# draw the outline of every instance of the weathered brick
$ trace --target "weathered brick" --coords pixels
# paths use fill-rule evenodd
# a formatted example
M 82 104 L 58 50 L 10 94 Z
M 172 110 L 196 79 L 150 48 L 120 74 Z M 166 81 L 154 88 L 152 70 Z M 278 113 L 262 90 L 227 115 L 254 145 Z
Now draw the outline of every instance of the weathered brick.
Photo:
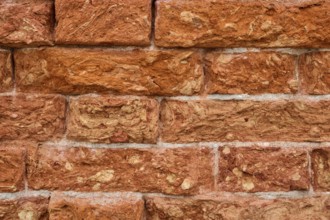
M 150 42 L 149 38 L 151 27 L 151 0 L 105 0 L 91 1 L 79 0 L 56 0 L 55 4 L 57 25 L 56 30 L 56 42 L 66 44 L 87 44 L 91 45 L 102 44 L 125 45 L 148 45 Z
M 13 85 L 12 78 L 12 72 L 11 59 L 11 55 L 10 51 L 6 50 L 0 50 L 0 92 L 7 92 L 12 89 Z
M 314 180 L 313 186 L 316 191 L 330 191 L 330 148 L 328 147 L 329 148 L 323 147 L 325 148 L 321 148 L 313 150 L 311 155 L 312 159 L 313 180 Z
M 81 97 L 70 99 L 70 115 L 68 121 L 68 138 L 74 140 L 105 143 L 124 143 L 128 142 L 143 143 L 156 143 L 158 132 L 158 119 L 159 105 L 157 101 L 153 99 L 139 98 L 123 98 L 103 96 L 81 96 Z
M 199 92 L 201 88 L 203 79 L 203 72 L 199 54 L 197 52 L 184 50 L 154 50 L 150 51 L 146 50 L 133 50 L 129 51 L 102 49 L 49 48 L 44 48 L 40 49 L 26 49 L 15 51 L 16 82 L 18 91 L 53 93 L 76 94 L 95 92 L 111 92 L 116 94 L 151 95 L 191 95 Z
M 53 0 L 11 0 L 9 1 L 0 1 L 0 45 L 12 46 L 33 45 L 48 45 L 52 44 L 53 12 Z
M 303 150 L 293 149 L 284 149 L 273 147 L 261 148 L 263 147 L 233 147 L 228 146 L 219 148 L 220 157 L 219 160 L 219 182 L 218 189 L 222 191 L 246 191 L 250 192 L 267 191 L 279 191 L 302 190 L 307 190 L 309 186 L 308 161 L 307 152 Z
M 92 195 L 92 197 L 74 196 L 69 196 L 63 193 L 53 193 L 49 205 L 49 210 L 50 220 L 77 219 L 100 220 L 98 219 L 138 220 L 143 219 L 144 213 L 144 201 L 136 196 L 130 195 L 107 196 L 101 195 Z
M 330 52 L 314 52 L 312 53 L 307 53 L 300 56 L 299 61 L 299 71 L 301 79 L 301 88 L 303 93 L 314 94 L 330 94 Z
M 165 100 L 162 104 L 161 113 L 162 130 L 161 135 L 162 140 L 166 142 L 183 142 L 216 141 L 232 141 L 236 140 L 243 141 L 316 141 L 318 142 L 330 140 L 330 101 L 314 101 L 310 100 L 302 101 L 292 101 L 288 100 L 274 101 L 218 101 L 214 100 L 190 101 Z
M 292 220 L 311 219 L 330 219 L 330 196 L 309 197 L 298 199 L 263 199 L 256 197 L 249 197 L 229 196 L 225 194 L 218 194 L 220 195 L 207 196 L 192 198 L 175 198 L 153 197 L 148 197 L 146 202 L 147 210 L 147 220 L 175 219 L 177 220 L 190 219 L 211 220 L 215 219 L 238 220 L 254 219 L 254 220 L 277 219 L 288 219 Z
M 151 192 L 159 192 L 169 194 L 196 194 L 203 192 L 210 191 L 213 187 L 212 165 L 213 157 L 210 149 L 201 147 L 197 148 L 189 147 L 162 149 L 155 148 L 119 149 L 104 149 L 100 148 L 94 149 L 79 147 L 62 147 L 41 146 L 29 150 L 28 175 L 29 188 L 36 189 L 86 191 L 128 191 Z
M 16 197 L 18 198 L 10 199 L 0 199 L 0 219 L 5 220 L 11 220 L 15 219 L 24 220 L 47 220 L 48 218 L 48 198 L 44 197 Z
M 0 140 L 17 140 L 28 139 L 38 141 L 52 140 L 61 138 L 64 134 L 65 125 L 64 124 L 66 104 L 65 98 L 61 96 L 54 96 L 46 95 L 42 96 L 38 95 L 24 95 L 20 94 L 15 96 L 0 96 Z
M 1 171 L 0 178 L 0 192 L 14 192 L 22 190 L 24 187 L 25 163 L 26 151 L 24 147 L 18 146 L 14 144 L 6 143 L 0 143 L 0 173 Z
M 330 2 L 326 0 L 286 0 L 282 1 L 264 0 L 251 0 L 247 1 L 227 0 L 192 0 L 188 1 L 184 0 L 160 0 L 156 2 L 157 8 L 157 12 L 155 30 L 155 42 L 157 46 L 172 47 L 189 47 L 193 46 L 204 47 L 316 47 L 329 47 L 330 43 L 330 29 L 328 28 L 330 21 L 330 17 L 328 13 L 330 10 Z
M 275 52 L 258 52 L 236 53 L 232 54 L 219 52 L 212 52 L 206 55 L 207 92 L 210 93 L 232 94 L 241 93 L 257 94 L 264 93 L 292 93 L 296 92 L 298 86 L 298 82 L 295 78 L 295 56 L 287 54 Z

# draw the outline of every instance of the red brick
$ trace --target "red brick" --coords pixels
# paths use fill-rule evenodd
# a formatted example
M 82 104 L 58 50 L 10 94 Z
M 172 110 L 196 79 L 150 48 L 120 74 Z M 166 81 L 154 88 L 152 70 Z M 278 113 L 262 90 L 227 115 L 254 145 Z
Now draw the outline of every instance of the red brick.
M 53 38 L 52 34 L 53 24 L 53 0 L 12 0 L 8 1 L 0 1 L 0 45 L 12 46 L 35 45 L 51 45 Z
M 314 149 L 311 156 L 312 158 L 312 163 L 313 177 L 314 183 L 313 181 L 313 186 L 316 191 L 330 191 L 330 148 L 328 147 L 329 148 L 323 147 L 325 148 Z
M 157 192 L 169 194 L 196 194 L 213 189 L 213 177 L 212 166 L 213 156 L 210 149 L 206 148 L 178 148 L 160 149 L 156 148 L 118 149 L 93 149 L 81 147 L 61 147 L 41 146 L 29 151 L 28 181 L 31 188 L 38 190 L 45 189 L 49 190 L 74 191 L 127 191 L 150 192 Z
M 16 96 L 0 96 L 0 140 L 17 140 L 28 139 L 36 141 L 41 141 L 52 140 L 61 138 L 64 134 L 65 124 L 64 126 L 66 103 L 65 98 L 61 96 L 54 96 L 46 95 L 42 96 L 38 95 L 24 95 L 20 94 Z
M 94 45 L 101 44 L 124 45 L 148 45 L 151 26 L 151 0 L 100 0 L 96 1 L 74 0 L 56 0 L 55 2 L 57 26 L 56 29 L 56 42 L 66 44 L 83 44 Z
M 280 1 L 266 0 L 251 0 L 247 1 L 227 0 L 192 0 L 188 1 L 184 0 L 160 0 L 156 2 L 157 8 L 157 12 L 155 28 L 155 41 L 156 45 L 166 47 L 189 47 L 193 46 L 204 47 L 330 47 L 330 29 L 328 28 L 330 21 L 329 13 L 330 9 L 330 2 L 327 0 L 286 0 Z
M 300 56 L 299 63 L 299 71 L 301 79 L 301 88 L 303 93 L 314 94 L 323 94 L 325 95 L 330 93 L 330 52 L 314 52 L 312 53 L 307 53 Z
M 54 193 L 51 198 L 49 206 L 49 210 L 50 220 L 77 219 L 100 220 L 98 219 L 138 220 L 142 219 L 144 215 L 144 201 L 140 198 L 130 195 L 116 196 L 112 196 L 92 195 L 92 197 L 74 196 L 69 196 L 63 193 Z
M 81 97 L 70 99 L 70 116 L 68 122 L 68 138 L 73 140 L 106 143 L 125 143 L 129 142 L 142 143 L 156 143 L 158 134 L 158 116 L 159 108 L 158 103 L 155 99 L 137 98 L 123 98 L 104 96 L 81 96 Z
M 120 50 L 98 49 L 56 48 L 43 48 L 41 49 L 26 49 L 15 51 L 15 63 L 17 90 L 27 92 L 78 94 L 95 92 L 104 93 L 143 95 L 193 95 L 201 90 L 203 78 L 202 64 L 198 52 L 183 50 L 154 50 L 150 51 L 146 50 L 134 50 L 124 51 Z
M 191 219 L 213 219 L 240 220 L 251 219 L 255 220 L 276 219 L 288 219 L 292 220 L 311 219 L 330 219 L 330 197 L 328 196 L 309 197 L 298 199 L 291 198 L 273 199 L 263 199 L 256 197 L 249 197 L 229 196 L 226 194 L 221 194 L 217 195 L 191 198 L 175 198 L 153 197 L 149 197 L 146 199 L 147 213 L 147 219 L 150 220 L 174 219 L 178 220 Z
M 314 141 L 321 142 L 330 140 L 330 101 L 292 101 L 288 100 L 274 101 L 219 101 L 213 100 L 191 101 L 184 101 L 166 100 L 162 103 L 161 114 L 162 129 L 161 134 L 162 140 L 166 142 L 179 142 L 183 143 L 188 142 L 213 141 L 233 141 L 237 140 L 242 141 Z
M 208 79 L 207 88 L 208 93 L 232 94 L 241 93 L 255 94 L 266 93 L 292 93 L 296 92 L 298 86 L 298 82 L 295 78 L 295 56 L 287 54 L 275 52 L 258 52 L 236 53 L 232 54 L 219 52 L 212 52 L 207 54 L 206 59 L 206 74 Z
M 267 191 L 279 191 L 302 190 L 307 190 L 309 187 L 309 182 L 308 163 L 307 152 L 303 150 L 271 147 L 264 148 L 260 147 L 232 147 L 228 146 L 219 148 L 220 155 L 219 162 L 219 182 L 218 189 L 222 191 L 246 191 L 250 192 Z
M 13 86 L 12 77 L 12 70 L 11 59 L 11 55 L 10 51 L 6 50 L 0 50 L 0 92 L 7 92 L 11 90 Z
M 48 218 L 48 198 L 44 197 L 16 197 L 18 198 L 10 199 L 0 199 L 0 219 L 5 220 L 11 220 L 15 219 L 26 220 L 47 220 Z

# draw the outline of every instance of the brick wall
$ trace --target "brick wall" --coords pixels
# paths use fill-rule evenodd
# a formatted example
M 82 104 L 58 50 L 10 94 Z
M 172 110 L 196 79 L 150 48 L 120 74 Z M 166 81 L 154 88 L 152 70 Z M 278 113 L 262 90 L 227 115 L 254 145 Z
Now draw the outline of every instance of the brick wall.
M 151 219 L 203 219 L 210 220 L 231 219 L 330 219 L 330 0 L 156 0 L 0 0 L 0 219 L 40 220 L 51 219 Z

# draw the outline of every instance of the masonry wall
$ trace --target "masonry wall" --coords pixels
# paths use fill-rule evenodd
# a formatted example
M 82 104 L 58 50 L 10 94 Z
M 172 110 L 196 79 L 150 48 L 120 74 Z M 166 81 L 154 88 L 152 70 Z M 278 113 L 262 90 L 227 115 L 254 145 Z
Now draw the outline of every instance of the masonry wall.
M 330 0 L 156 0 L 0 0 L 0 219 L 117 219 L 208 219 L 330 219 Z

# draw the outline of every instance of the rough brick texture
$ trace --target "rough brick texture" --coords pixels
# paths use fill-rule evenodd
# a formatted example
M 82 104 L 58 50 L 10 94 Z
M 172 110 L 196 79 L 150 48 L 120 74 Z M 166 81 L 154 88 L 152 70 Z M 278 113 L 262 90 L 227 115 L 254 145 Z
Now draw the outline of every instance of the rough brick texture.
M 192 198 L 178 199 L 171 198 L 151 197 L 147 198 L 147 208 L 148 212 L 147 217 L 148 220 L 176 219 L 180 220 L 187 219 L 199 219 L 203 220 L 216 219 L 240 220 L 251 219 L 257 220 L 272 219 L 288 219 L 292 220 L 311 219 L 330 219 L 330 208 L 329 210 L 330 197 L 328 196 L 300 199 L 282 199 L 270 200 L 255 198 L 231 196 L 221 194 L 213 197 Z
M 305 47 L 329 47 L 330 43 L 330 31 L 328 27 L 330 20 L 328 13 L 330 9 L 330 2 L 326 0 L 286 0 L 282 1 L 262 0 L 250 0 L 246 1 L 228 0 L 192 0 L 188 1 L 184 0 L 160 0 L 156 2 L 157 10 L 155 37 L 156 45 L 167 47 L 189 47 L 193 46 L 202 47 Z
M 52 195 L 49 206 L 49 214 L 51 220 L 76 219 L 87 219 L 91 220 L 108 219 L 138 220 L 143 218 L 144 214 L 144 204 L 143 200 L 129 195 L 124 195 L 121 197 L 109 197 L 95 196 L 92 198 L 77 197 L 73 196 L 69 196 L 60 193 L 56 193 Z
M 253 94 L 270 93 L 295 93 L 298 87 L 298 82 L 295 76 L 295 56 L 287 54 L 272 52 L 260 52 L 238 53 L 231 54 L 229 53 L 213 52 L 206 55 L 206 68 L 208 93 L 232 94 L 243 93 Z
M 20 197 L 13 199 L 0 199 L 0 218 L 3 220 L 11 220 L 15 219 L 24 220 L 45 220 L 49 219 L 48 216 L 48 198 L 42 197 Z
M 329 148 L 324 148 L 316 149 L 312 151 L 312 165 L 314 182 L 313 185 L 315 190 L 318 191 L 330 191 L 330 148 L 328 147 Z
M 162 95 L 192 95 L 199 92 L 201 89 L 203 78 L 202 66 L 200 60 L 200 56 L 195 51 L 181 51 L 169 50 L 161 51 L 157 50 L 151 51 L 141 50 L 123 51 L 119 50 L 97 49 L 50 48 L 45 48 L 41 49 L 28 49 L 20 50 L 15 53 L 16 65 L 16 77 L 18 90 L 23 91 L 53 93 L 78 94 L 93 92 L 99 92 L 103 93 L 108 92 L 123 94 Z
M 75 148 L 42 146 L 37 148 L 31 148 L 29 152 L 29 163 L 28 172 L 29 186 L 34 189 L 64 190 L 83 191 L 129 191 L 152 192 L 160 192 L 168 194 L 194 194 L 212 189 L 213 185 L 212 169 L 213 167 L 213 157 L 210 150 L 206 148 L 146 149 L 92 149 L 80 147 Z
M 219 182 L 218 189 L 222 191 L 246 191 L 250 192 L 273 191 L 307 190 L 309 187 L 308 160 L 307 154 L 305 150 L 291 149 L 283 149 L 272 147 L 263 148 L 261 147 L 242 147 L 240 148 L 227 146 L 219 148 L 220 157 L 219 160 Z
M 151 26 L 151 0 L 100 0 L 96 1 L 74 0 L 55 0 L 56 18 L 57 22 L 56 31 L 56 42 L 60 44 L 92 44 L 90 45 L 101 44 L 130 45 L 148 45 Z
M 163 141 L 170 142 L 188 142 L 211 141 L 233 141 L 237 140 L 242 141 L 330 141 L 330 101 L 289 101 L 285 100 L 281 101 L 215 101 L 211 100 L 203 101 L 179 101 L 167 100 L 162 103 L 161 117 L 162 123 L 161 137 Z
M 18 95 L 16 96 L 0 96 L 0 123 L 1 127 L 0 132 L 0 141 L 5 140 L 17 140 L 28 139 L 38 141 L 44 141 L 58 139 L 64 135 L 64 124 L 66 105 L 65 98 L 60 96 L 49 96 L 27 95 Z
M 70 114 L 68 122 L 68 138 L 75 140 L 106 143 L 124 143 L 128 142 L 143 143 L 155 143 L 158 135 L 158 116 L 159 112 L 158 101 L 151 99 L 120 98 L 114 97 L 100 96 L 96 97 L 90 96 L 85 96 L 70 100 Z
M 12 77 L 12 70 L 11 59 L 11 55 L 10 51 L 6 50 L 0 50 L 0 92 L 7 92 L 11 90 L 13 86 Z
M 52 18 L 53 14 L 53 0 L 14 0 L 6 1 L 2 0 L 0 3 L 0 45 L 13 46 L 36 45 L 48 45 L 52 44 L 53 20 Z
M 299 70 L 301 78 L 301 88 L 304 93 L 313 94 L 323 94 L 325 95 L 330 93 L 330 52 L 315 52 L 313 53 L 307 53 L 300 56 L 299 63 Z

